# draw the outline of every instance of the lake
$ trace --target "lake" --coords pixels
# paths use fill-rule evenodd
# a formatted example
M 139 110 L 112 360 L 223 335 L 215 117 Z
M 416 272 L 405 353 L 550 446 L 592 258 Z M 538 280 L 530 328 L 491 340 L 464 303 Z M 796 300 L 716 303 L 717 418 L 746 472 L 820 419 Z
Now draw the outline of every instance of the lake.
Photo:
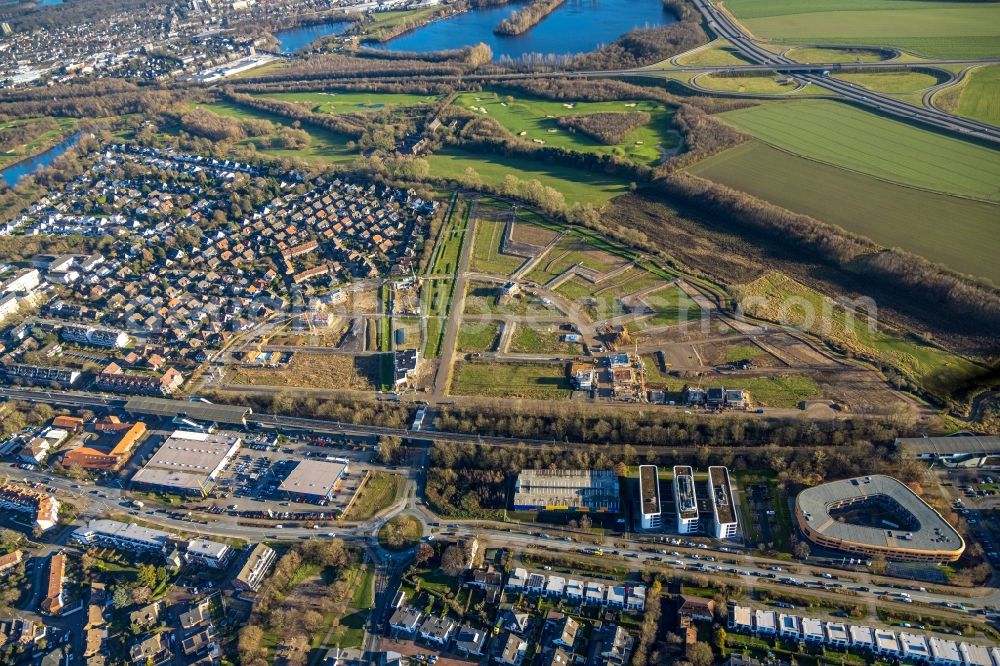
M 457 48 L 483 42 L 491 47 L 495 59 L 505 56 L 515 59 L 534 54 L 547 54 L 563 55 L 589 52 L 601 45 L 610 43 L 623 34 L 636 28 L 674 23 L 676 17 L 664 10 L 661 0 L 568 0 L 532 29 L 518 36 L 497 36 L 492 31 L 498 22 L 523 5 L 519 4 L 468 11 L 447 19 L 436 21 L 384 44 L 371 46 L 398 51 L 423 52 Z
M 75 133 L 46 151 L 30 158 L 27 158 L 8 167 L 0 170 L 0 178 L 11 187 L 15 186 L 21 178 L 49 165 L 56 159 L 77 143 L 80 137 L 80 133 Z
M 323 37 L 339 34 L 346 30 L 352 23 L 345 21 L 328 22 L 279 31 L 273 34 L 280 44 L 280 52 L 287 54 L 293 53 L 308 46 L 313 42 Z

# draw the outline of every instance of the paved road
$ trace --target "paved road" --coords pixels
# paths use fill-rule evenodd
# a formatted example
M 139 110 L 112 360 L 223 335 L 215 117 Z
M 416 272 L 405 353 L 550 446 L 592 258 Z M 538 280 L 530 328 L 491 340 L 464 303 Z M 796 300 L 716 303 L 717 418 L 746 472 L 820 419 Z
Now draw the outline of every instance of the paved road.
M 776 54 L 760 46 L 742 30 L 741 26 L 724 11 L 720 10 L 709 0 L 692 0 L 697 9 L 702 13 L 711 31 L 729 40 L 744 57 L 758 65 L 765 65 L 780 72 L 794 72 L 799 78 L 822 88 L 835 92 L 848 101 L 885 113 L 972 138 L 993 143 L 1000 143 L 1000 129 L 991 125 L 951 115 L 937 110 L 917 107 L 877 93 L 832 77 L 801 72 L 801 65 L 780 54 Z

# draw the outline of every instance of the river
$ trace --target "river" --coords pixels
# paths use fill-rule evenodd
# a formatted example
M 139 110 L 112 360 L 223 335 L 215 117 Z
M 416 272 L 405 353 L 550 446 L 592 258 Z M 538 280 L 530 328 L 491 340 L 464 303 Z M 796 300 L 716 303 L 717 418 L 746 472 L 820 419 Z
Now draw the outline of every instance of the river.
M 40 169 L 48 166 L 56 159 L 77 143 L 81 134 L 77 132 L 44 152 L 29 158 L 20 161 L 12 165 L 0 170 L 0 178 L 12 188 L 25 176 L 33 173 Z
M 377 47 L 398 51 L 424 52 L 457 48 L 483 42 L 491 47 L 495 59 L 505 56 L 515 59 L 534 54 L 547 54 L 563 55 L 589 52 L 601 45 L 609 43 L 632 29 L 677 22 L 675 17 L 664 10 L 660 0 L 568 0 L 532 29 L 518 36 L 497 36 L 492 31 L 498 22 L 523 5 L 519 4 L 468 11 L 453 17 L 436 21 Z
M 327 36 L 340 34 L 352 24 L 348 21 L 339 21 L 337 22 L 328 22 L 310 25 L 279 31 L 273 34 L 280 44 L 280 53 L 290 54 L 306 47 L 316 40 Z

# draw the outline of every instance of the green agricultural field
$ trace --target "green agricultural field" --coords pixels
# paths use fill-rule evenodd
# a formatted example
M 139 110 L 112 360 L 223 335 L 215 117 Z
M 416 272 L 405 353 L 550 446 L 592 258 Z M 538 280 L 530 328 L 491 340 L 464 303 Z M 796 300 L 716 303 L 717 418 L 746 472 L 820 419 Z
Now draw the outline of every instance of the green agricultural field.
M 930 57 L 984 57 L 1000 55 L 1000 3 L 986 2 L 949 2 L 925 0 L 730 0 L 725 3 L 726 8 L 757 37 L 787 44 L 892 46 Z
M 975 70 L 962 90 L 957 111 L 961 115 L 995 125 L 1000 126 L 1000 65 L 994 65 Z
M 500 330 L 500 321 L 484 321 L 464 320 L 461 325 L 456 344 L 457 350 L 464 353 L 475 353 L 495 350 L 499 340 Z
M 488 91 L 463 93 L 455 97 L 454 105 L 495 119 L 516 136 L 525 141 L 542 141 L 547 145 L 589 153 L 618 155 L 638 163 L 651 165 L 660 161 L 661 153 L 658 147 L 673 148 L 677 143 L 677 137 L 671 130 L 670 119 L 674 110 L 659 103 L 648 101 L 578 102 L 551 101 L 520 95 L 512 96 L 501 90 L 497 92 Z M 558 126 L 556 119 L 568 115 L 582 115 L 603 112 L 625 113 L 640 111 L 648 112 L 652 119 L 647 125 L 639 127 L 628 133 L 618 145 L 605 145 L 591 138 Z
M 863 49 L 841 49 L 814 47 L 790 49 L 786 54 L 789 58 L 797 62 L 808 64 L 817 63 L 863 63 L 880 61 L 885 59 L 884 55 L 878 51 Z
M 809 332 L 833 341 L 863 357 L 879 359 L 894 366 L 926 389 L 942 398 L 947 398 L 956 387 L 967 385 L 970 380 L 982 374 L 984 369 L 963 358 L 909 337 L 904 338 L 879 329 L 875 323 L 862 314 L 853 315 L 832 299 L 780 273 L 771 272 L 740 288 L 742 297 L 748 305 L 748 313 L 759 318 L 806 326 Z
M 823 100 L 772 101 L 718 116 L 765 142 L 792 153 L 901 184 L 944 193 L 1000 201 L 1000 152 L 873 114 L 838 102 Z
M 572 389 L 566 374 L 566 366 L 560 365 L 462 362 L 456 363 L 451 390 L 453 395 L 474 395 L 492 397 L 536 399 L 565 399 L 570 397 Z
M 897 72 L 874 72 L 837 74 L 836 78 L 864 87 L 876 92 L 898 95 L 922 91 L 943 82 L 947 77 L 943 74 L 936 76 L 926 72 L 912 71 L 901 71 Z
M 691 172 L 782 206 L 863 235 L 886 247 L 900 247 L 961 272 L 985 277 L 1000 285 L 1000 265 L 996 260 L 996 248 L 982 240 L 995 236 L 1000 205 L 912 189 L 793 155 L 758 142 L 749 142 L 694 165 Z
M 727 39 L 716 39 L 707 46 L 692 53 L 677 58 L 678 64 L 685 66 L 721 66 L 747 64 L 747 62 L 735 49 Z M 665 64 L 659 62 L 655 67 Z
M 525 260 L 521 258 L 500 253 L 500 246 L 504 233 L 505 221 L 501 219 L 490 219 L 481 217 L 477 220 L 473 252 L 470 263 L 470 267 L 473 271 L 493 274 L 508 275 L 514 272 Z
M 774 95 L 789 93 L 796 90 L 798 84 L 791 80 L 787 80 L 783 77 L 769 76 L 742 76 L 738 77 L 709 74 L 695 78 L 693 84 L 710 90 L 751 94 Z
M 309 107 L 313 112 L 331 114 L 367 112 L 403 107 L 407 107 L 433 103 L 439 99 L 436 95 L 425 96 L 413 94 L 371 93 L 326 91 L 320 92 L 285 93 L 270 93 L 259 96 L 270 99 L 301 104 Z
M 479 173 L 485 183 L 496 185 L 502 182 L 508 174 L 525 181 L 537 180 L 544 186 L 551 187 L 563 194 L 569 202 L 589 203 L 599 207 L 612 198 L 628 191 L 628 183 L 625 179 L 606 174 L 546 163 L 518 157 L 480 154 L 457 148 L 450 148 L 436 152 L 427 157 L 432 174 L 443 178 L 460 179 L 468 167 Z
M 76 128 L 78 120 L 71 118 L 52 118 L 56 124 L 54 128 L 46 131 L 24 144 L 10 149 L 5 152 L 0 152 L 0 167 L 13 163 L 45 151 L 61 141 Z M 41 120 L 36 118 L 17 120 L 0 123 L 0 132 L 5 129 L 28 124 Z
M 310 145 L 303 149 L 286 149 L 272 148 L 267 145 L 268 137 L 254 137 L 245 139 L 236 144 L 244 146 L 253 144 L 260 155 L 275 159 L 290 158 L 329 164 L 345 164 L 354 160 L 357 154 L 347 150 L 348 137 L 318 127 L 306 126 L 302 128 L 311 136 Z M 277 124 L 290 126 L 292 122 L 285 118 L 246 107 L 225 102 L 211 104 L 197 105 L 218 114 L 241 119 L 252 119 L 267 120 Z

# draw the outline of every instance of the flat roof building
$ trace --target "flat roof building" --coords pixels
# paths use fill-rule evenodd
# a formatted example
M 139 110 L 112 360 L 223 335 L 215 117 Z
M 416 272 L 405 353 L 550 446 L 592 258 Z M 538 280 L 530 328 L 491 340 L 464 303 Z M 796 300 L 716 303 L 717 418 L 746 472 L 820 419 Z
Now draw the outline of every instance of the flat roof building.
M 328 501 L 332 498 L 349 467 L 347 463 L 310 460 L 304 460 L 299 462 L 291 472 L 280 484 L 279 490 L 289 498 L 297 501 L 324 502 Z
M 76 529 L 70 537 L 73 541 L 85 547 L 93 545 L 103 546 L 133 552 L 147 552 L 165 554 L 172 535 L 166 532 L 139 526 L 134 524 L 102 519 L 93 519 L 85 526 Z
M 568 511 L 617 513 L 620 509 L 620 491 L 618 479 L 613 470 L 521 470 L 515 485 L 514 510 L 535 511 Z
M 657 529 L 661 527 L 661 508 L 658 469 L 655 465 L 640 465 L 639 470 L 639 480 L 641 523 L 642 529 Z
M 993 435 L 989 436 L 964 435 L 958 436 L 899 438 L 895 440 L 896 447 L 904 456 L 926 460 L 941 459 L 946 461 L 967 456 L 980 457 L 994 455 L 1000 455 L 1000 436 Z
M 212 434 L 177 430 L 164 441 L 144 467 L 133 476 L 131 483 L 152 489 L 191 495 L 206 495 L 219 475 L 237 454 L 243 444 L 240 437 L 228 434 Z
M 257 543 L 248 553 L 247 558 L 232 582 L 235 588 L 244 591 L 256 591 L 260 585 L 276 558 L 276 554 L 274 550 L 262 543 Z
M 713 466 L 708 468 L 709 478 L 708 486 L 713 513 L 713 527 L 715 539 L 732 539 L 737 536 L 738 526 L 733 493 L 727 468 L 723 466 Z
M 185 417 L 195 421 L 220 424 L 245 426 L 247 422 L 247 417 L 253 412 L 249 407 L 226 405 L 151 397 L 133 397 L 128 400 L 124 408 L 127 413 L 134 415 L 146 415 L 166 417 Z
M 800 529 L 809 539 L 821 547 L 873 556 L 881 556 L 891 560 L 931 562 L 952 562 L 958 560 L 965 548 L 964 541 L 957 531 L 937 512 L 900 481 L 886 475 L 873 475 L 830 482 L 804 490 L 796 497 L 795 512 Z M 873 513 L 877 516 L 891 516 L 892 520 L 864 516 Z
M 692 468 L 688 466 L 674 466 L 673 471 L 673 490 L 675 502 L 677 522 L 677 531 L 682 534 L 689 534 L 699 531 L 699 514 L 693 472 Z

